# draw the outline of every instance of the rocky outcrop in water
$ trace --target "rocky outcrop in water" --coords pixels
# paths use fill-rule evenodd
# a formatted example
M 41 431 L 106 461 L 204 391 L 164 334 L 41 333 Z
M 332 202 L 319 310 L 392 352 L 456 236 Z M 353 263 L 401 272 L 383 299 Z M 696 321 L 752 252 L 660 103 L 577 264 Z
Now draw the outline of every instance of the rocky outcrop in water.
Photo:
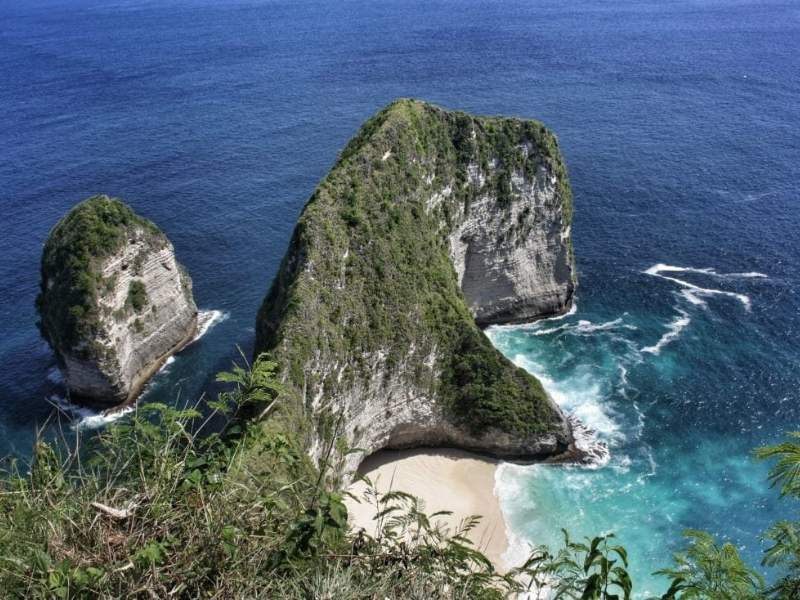
M 153 223 L 137 215 L 126 204 L 107 196 L 95 196 L 79 204 L 53 228 L 44 248 L 41 270 L 41 290 L 36 303 L 40 314 L 40 330 L 55 352 L 73 401 L 102 407 L 134 400 L 146 382 L 169 356 L 194 338 L 197 327 L 197 312 L 189 276 L 176 260 L 172 244 Z
M 505 458 L 538 459 L 565 454 L 574 444 L 567 420 L 536 379 L 510 362 L 494 348 L 478 326 L 558 315 L 570 307 L 576 282 L 570 235 L 572 208 L 569 184 L 555 137 L 539 122 L 497 117 L 477 117 L 410 100 L 399 100 L 369 120 L 347 147 L 305 207 L 280 270 L 262 306 L 257 323 L 256 352 L 269 351 L 282 365 L 299 423 L 312 422 L 307 441 L 312 456 L 319 458 L 335 447 L 342 470 L 354 469 L 361 457 L 340 452 L 350 445 L 370 453 L 382 448 L 402 448 L 427 445 L 452 446 Z

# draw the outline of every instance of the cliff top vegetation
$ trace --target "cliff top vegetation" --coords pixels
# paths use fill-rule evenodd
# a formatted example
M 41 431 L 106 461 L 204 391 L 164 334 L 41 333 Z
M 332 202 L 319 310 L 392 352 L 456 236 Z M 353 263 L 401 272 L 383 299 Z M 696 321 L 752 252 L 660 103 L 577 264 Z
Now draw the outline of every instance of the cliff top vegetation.
M 557 193 L 568 225 L 573 208 L 569 183 L 555 136 L 537 121 L 497 117 L 481 117 L 445 110 L 417 100 L 398 100 L 367 121 L 342 152 L 334 167 L 315 190 L 303 211 L 278 274 L 259 312 L 256 351 L 270 350 L 286 366 L 291 384 L 298 391 L 320 385 L 329 397 L 369 376 L 376 357 L 382 357 L 387 373 L 400 369 L 418 386 L 440 400 L 457 421 L 474 432 L 491 428 L 523 434 L 548 432 L 559 428 L 560 419 L 537 379 L 504 358 L 477 327 L 463 296 L 449 253 L 448 237 L 458 213 L 482 194 L 497 197 L 498 211 L 505 212 L 518 197 L 509 182 L 515 173 L 531 179 L 542 168 L 556 177 Z M 320 378 L 308 365 L 321 360 L 347 365 L 341 377 Z M 487 176 L 481 185 L 469 173 L 477 169 Z M 433 369 L 425 364 L 432 355 L 440 357 Z M 441 202 L 430 202 L 439 193 Z
M 114 282 L 104 281 L 97 268 L 100 262 L 120 249 L 134 228 L 142 232 L 152 247 L 162 247 L 169 242 L 156 225 L 140 216 L 120 200 L 104 195 L 97 195 L 81 202 L 56 224 L 45 243 L 41 265 L 41 288 L 37 301 L 42 333 L 54 347 L 90 354 L 93 346 L 75 348 L 79 341 L 94 338 L 99 317 L 98 294 Z

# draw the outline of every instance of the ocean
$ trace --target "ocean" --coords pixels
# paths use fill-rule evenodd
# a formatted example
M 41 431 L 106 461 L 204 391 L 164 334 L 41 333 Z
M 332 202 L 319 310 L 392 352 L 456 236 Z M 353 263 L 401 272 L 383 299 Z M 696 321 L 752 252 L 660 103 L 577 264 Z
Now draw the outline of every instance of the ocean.
M 514 541 L 510 554 L 521 557 L 529 543 L 558 543 L 562 526 L 578 537 L 613 531 L 629 549 L 636 589 L 643 596 L 664 586 L 651 572 L 668 564 L 685 528 L 705 529 L 737 545 L 748 561 L 759 561 L 762 530 L 791 510 L 766 483 L 767 466 L 752 460 L 751 450 L 800 427 L 800 198 L 800 5 L 794 1 L 707 0 L 662 2 L 634 0 L 536 1 L 421 0 L 353 1 L 21 1 L 0 3 L 0 365 L 0 455 L 28 456 L 36 430 L 45 423 L 61 393 L 53 356 L 37 332 L 34 306 L 41 249 L 50 228 L 74 203 L 96 192 L 118 195 L 165 230 L 193 278 L 199 307 L 216 312 L 213 326 L 155 377 L 143 400 L 193 401 L 207 388 L 215 373 L 253 345 L 255 314 L 285 251 L 295 220 L 315 186 L 364 119 L 397 97 L 411 96 L 471 112 L 540 118 L 558 134 L 575 193 L 574 241 L 580 281 L 575 312 L 562 319 L 488 330 L 495 344 L 512 360 L 537 375 L 562 406 L 582 419 L 610 449 L 609 461 L 591 468 L 507 465 L 499 469 L 497 485 Z M 91 428 L 99 422 L 84 413 L 75 422 Z

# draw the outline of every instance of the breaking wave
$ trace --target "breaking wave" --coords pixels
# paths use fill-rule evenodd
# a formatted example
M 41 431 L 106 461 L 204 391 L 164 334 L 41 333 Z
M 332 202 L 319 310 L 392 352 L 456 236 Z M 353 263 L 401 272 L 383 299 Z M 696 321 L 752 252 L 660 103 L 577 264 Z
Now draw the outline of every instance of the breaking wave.
M 678 267 L 659 263 L 644 271 L 645 274 L 658 277 L 676 283 L 685 288 L 682 295 L 692 304 L 705 306 L 704 296 L 720 295 L 738 299 L 749 312 L 751 305 L 751 301 L 747 295 L 713 288 L 704 288 L 677 278 L 661 274 L 667 272 L 693 272 L 725 278 L 744 276 L 767 277 L 760 273 L 738 274 L 721 274 L 709 268 Z
M 135 410 L 135 405 L 130 405 L 114 410 L 104 411 L 100 412 L 71 403 L 66 397 L 57 394 L 53 394 L 48 398 L 49 402 L 58 408 L 58 410 L 67 415 L 73 421 L 71 428 L 75 431 L 91 430 L 103 427 L 129 414 Z
M 174 355 L 170 355 L 164 362 L 160 368 L 159 367 L 158 373 L 167 372 L 168 372 L 170 367 L 175 361 L 176 360 Z
M 512 362 L 537 377 L 547 392 L 553 399 L 568 415 L 577 447 L 586 454 L 587 459 L 583 466 L 590 468 L 599 468 L 605 466 L 611 459 L 607 440 L 614 444 L 623 441 L 624 436 L 611 411 L 603 402 L 604 394 L 600 383 L 589 376 L 576 376 L 562 382 L 555 381 L 536 363 L 523 354 L 518 354 L 513 357 Z
M 528 323 L 497 325 L 492 325 L 489 329 L 494 330 L 507 331 L 511 330 L 516 331 L 524 331 L 535 330 L 549 323 L 563 320 L 576 314 L 577 312 L 577 301 L 573 298 L 572 304 L 569 310 L 563 314 L 551 317 L 541 319 Z
M 211 310 L 200 310 L 198 313 L 198 330 L 196 336 L 193 338 L 192 343 L 197 341 L 210 331 L 215 326 L 220 323 L 225 321 L 230 317 L 230 313 L 219 310 L 213 309 Z
M 680 314 L 668 325 L 668 330 L 658 341 L 655 345 L 642 348 L 641 352 L 656 355 L 660 354 L 662 348 L 679 337 L 682 331 L 690 324 L 691 320 L 687 312 L 678 309 Z
M 587 320 L 580 320 L 575 324 L 566 324 L 548 329 L 535 328 L 531 333 L 538 336 L 547 335 L 564 331 L 568 331 L 577 335 L 588 335 L 600 331 L 608 331 L 616 329 L 626 329 L 633 330 L 638 329 L 632 325 L 624 324 L 621 316 L 614 320 L 598 324 L 595 324 Z

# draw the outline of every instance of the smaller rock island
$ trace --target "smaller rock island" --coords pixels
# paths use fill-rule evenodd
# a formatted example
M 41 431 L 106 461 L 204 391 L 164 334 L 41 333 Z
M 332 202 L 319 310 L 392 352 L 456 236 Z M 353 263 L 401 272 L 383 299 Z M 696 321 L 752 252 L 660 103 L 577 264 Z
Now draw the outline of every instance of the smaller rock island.
M 99 194 L 79 203 L 53 228 L 45 244 L 41 264 L 41 289 L 37 299 L 41 333 L 53 349 L 65 377 L 72 401 L 98 407 L 108 407 L 135 400 L 146 382 L 170 356 L 191 341 L 197 333 L 197 308 L 193 299 L 191 278 L 176 260 L 172 244 L 156 225 L 140 216 L 120 200 Z

